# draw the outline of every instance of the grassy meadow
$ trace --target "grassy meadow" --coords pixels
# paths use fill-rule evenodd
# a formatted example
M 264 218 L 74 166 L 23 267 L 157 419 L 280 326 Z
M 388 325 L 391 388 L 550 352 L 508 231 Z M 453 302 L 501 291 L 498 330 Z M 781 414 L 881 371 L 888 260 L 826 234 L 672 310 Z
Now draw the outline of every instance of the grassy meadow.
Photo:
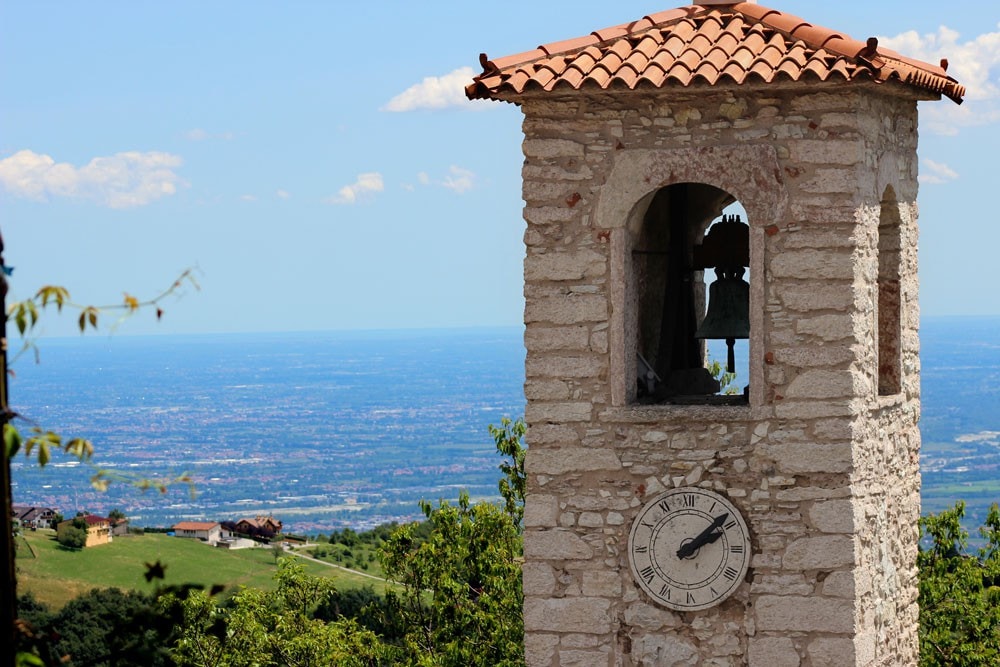
M 58 609 L 75 597 L 94 588 L 120 588 L 152 593 L 158 585 L 200 584 L 209 587 L 216 584 L 226 585 L 226 595 L 244 586 L 269 590 L 274 588 L 273 576 L 276 571 L 276 556 L 270 547 L 234 550 L 215 548 L 196 540 L 157 534 L 134 535 L 116 538 L 111 543 L 78 550 L 67 550 L 56 542 L 54 530 L 40 530 L 36 532 L 27 531 L 18 539 L 16 562 L 19 595 L 29 592 L 52 609 Z M 341 590 L 371 586 L 379 593 L 384 589 L 382 583 L 369 577 L 303 559 L 307 573 L 333 579 Z M 165 565 L 165 579 L 148 583 L 144 576 L 146 563 L 152 564 L 158 561 Z

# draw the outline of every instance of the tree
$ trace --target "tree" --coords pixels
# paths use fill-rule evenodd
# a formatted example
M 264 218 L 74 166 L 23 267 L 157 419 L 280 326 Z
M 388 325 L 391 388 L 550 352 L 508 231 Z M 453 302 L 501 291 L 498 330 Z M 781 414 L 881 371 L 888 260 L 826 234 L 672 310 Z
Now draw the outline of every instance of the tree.
M 78 310 L 78 326 L 82 334 L 89 327 L 96 330 L 101 311 L 119 309 L 127 316 L 145 307 L 155 307 L 157 320 L 162 316 L 161 301 L 178 290 L 186 281 L 197 287 L 190 269 L 186 271 L 167 289 L 152 299 L 141 301 L 126 292 L 121 304 L 101 307 L 74 303 L 70 298 L 69 291 L 63 287 L 48 285 L 42 287 L 30 298 L 8 304 L 7 300 L 9 285 L 7 278 L 13 270 L 3 261 L 3 241 L 0 237 L 0 307 L 4 315 L 0 332 L 0 426 L 2 430 L 4 456 L 0 456 L 0 493 L 4 504 L 0 511 L 0 532 L 3 542 L 4 573 L 0 582 L 0 627 L 5 628 L 2 643 L 7 646 L 18 646 L 23 638 L 17 621 L 17 592 L 15 564 L 15 546 L 13 532 L 10 460 L 22 450 L 28 457 L 35 456 L 40 467 L 48 464 L 53 451 L 61 451 L 82 461 L 90 460 L 94 446 L 84 438 L 63 438 L 59 433 L 31 424 L 29 437 L 24 438 L 12 422 L 13 418 L 23 417 L 13 410 L 8 389 L 8 323 L 14 323 L 25 344 L 15 358 L 28 351 L 34 351 L 37 360 L 37 349 L 30 335 L 44 310 L 51 305 L 61 312 L 65 307 Z M 114 479 L 126 480 L 141 488 L 156 488 L 165 490 L 168 483 L 175 481 L 191 482 L 185 477 L 168 481 L 143 479 L 113 474 L 99 470 L 91 481 L 97 489 L 105 488 Z M 3 665 L 14 665 L 15 651 L 3 651 Z M 31 660 L 31 655 L 17 653 L 17 661 Z
M 421 526 L 413 524 L 399 528 L 381 549 L 382 566 L 387 578 L 401 587 L 400 592 L 387 592 L 386 603 L 393 622 L 402 630 L 395 658 L 401 664 L 464 667 L 494 667 L 524 665 L 521 571 L 521 524 L 524 494 L 524 452 L 520 439 L 525 430 L 523 422 L 504 420 L 500 428 L 490 428 L 499 452 L 509 458 L 500 466 L 505 475 L 498 486 L 505 501 L 503 507 L 487 502 L 472 504 L 467 493 L 462 493 L 456 506 L 442 500 L 436 507 L 426 501 L 421 503 L 429 533 L 421 536 Z
M 968 533 L 960 523 L 965 511 L 965 503 L 960 501 L 951 509 L 921 518 L 922 547 L 918 555 L 919 577 L 919 622 L 920 660 L 922 667 L 987 667 L 1000 664 L 1000 511 L 997 504 L 991 505 L 985 524 L 979 531 L 984 543 L 975 556 L 968 553 Z
M 86 546 L 87 536 L 87 528 L 81 528 L 74 519 L 72 524 L 64 527 L 57 535 L 57 541 L 64 547 L 71 549 L 81 549 Z
M 246 588 L 237 593 L 229 605 L 221 605 L 214 597 L 201 593 L 194 593 L 180 603 L 183 614 L 180 636 L 172 652 L 173 661 L 181 667 L 222 664 L 234 667 L 248 667 L 260 665 L 277 665 L 329 667 L 370 667 L 386 664 L 383 645 L 373 633 L 360 627 L 352 620 L 342 618 L 328 623 L 315 617 L 316 610 L 334 597 L 335 589 L 331 581 L 305 574 L 304 567 L 290 558 L 282 558 L 276 575 L 277 589 L 272 593 Z

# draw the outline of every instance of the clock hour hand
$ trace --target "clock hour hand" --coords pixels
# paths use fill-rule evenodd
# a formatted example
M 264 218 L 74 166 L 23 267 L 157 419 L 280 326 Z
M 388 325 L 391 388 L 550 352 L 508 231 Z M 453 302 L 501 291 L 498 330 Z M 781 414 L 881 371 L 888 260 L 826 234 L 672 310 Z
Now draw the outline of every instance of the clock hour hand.
M 691 556 L 701 547 L 707 544 L 713 543 L 721 537 L 722 531 L 716 532 L 725 522 L 729 518 L 729 513 L 723 513 L 714 519 L 712 523 L 696 537 L 692 540 L 679 548 L 676 554 L 679 559 L 685 559 Z

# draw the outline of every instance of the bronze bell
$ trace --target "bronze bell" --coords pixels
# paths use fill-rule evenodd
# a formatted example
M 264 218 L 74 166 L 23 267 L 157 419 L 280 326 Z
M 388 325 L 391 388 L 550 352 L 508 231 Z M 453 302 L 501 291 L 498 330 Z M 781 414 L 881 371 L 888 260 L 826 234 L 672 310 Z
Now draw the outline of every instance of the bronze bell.
M 714 267 L 718 278 L 709 286 L 709 301 L 706 315 L 695 334 L 696 339 L 718 339 L 727 341 L 727 373 L 735 372 L 734 344 L 736 339 L 748 339 L 750 330 L 749 312 L 750 292 L 749 284 L 743 278 L 745 267 L 749 265 L 749 227 L 741 221 L 738 215 L 725 215 L 720 222 L 711 227 L 702 244 L 694 248 L 694 267 L 703 269 Z
M 744 267 L 726 268 L 716 268 L 717 279 L 709 286 L 709 301 L 706 315 L 695 333 L 697 339 L 722 339 L 726 341 L 728 350 L 727 359 L 727 372 L 731 373 L 735 372 L 735 362 L 734 345 L 736 339 L 748 339 L 750 331 L 749 310 L 750 285 L 743 279 Z

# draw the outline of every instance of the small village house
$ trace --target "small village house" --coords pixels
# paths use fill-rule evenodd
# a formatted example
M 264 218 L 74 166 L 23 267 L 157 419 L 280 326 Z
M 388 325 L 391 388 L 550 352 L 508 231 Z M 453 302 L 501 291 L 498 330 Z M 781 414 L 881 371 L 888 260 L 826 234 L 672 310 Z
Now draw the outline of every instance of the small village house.
M 94 515 L 87 515 L 79 518 L 81 518 L 87 523 L 87 538 L 84 547 L 91 547 L 112 542 L 110 519 Z M 57 526 L 57 535 L 61 537 L 67 528 L 72 527 L 73 523 L 76 519 L 75 518 L 62 521 Z
M 18 505 L 16 504 L 12 506 L 12 511 L 14 522 L 27 529 L 36 530 L 40 528 L 54 528 L 59 514 L 56 509 L 45 507 L 37 507 L 26 505 Z
M 282 522 L 276 519 L 272 516 L 263 516 L 259 515 L 251 519 L 251 518 L 240 519 L 236 524 L 236 533 L 246 535 L 272 535 L 280 533 L 282 529 Z
M 195 538 L 213 545 L 217 544 L 223 536 L 221 524 L 217 522 L 184 521 L 174 525 L 173 530 L 176 537 Z

